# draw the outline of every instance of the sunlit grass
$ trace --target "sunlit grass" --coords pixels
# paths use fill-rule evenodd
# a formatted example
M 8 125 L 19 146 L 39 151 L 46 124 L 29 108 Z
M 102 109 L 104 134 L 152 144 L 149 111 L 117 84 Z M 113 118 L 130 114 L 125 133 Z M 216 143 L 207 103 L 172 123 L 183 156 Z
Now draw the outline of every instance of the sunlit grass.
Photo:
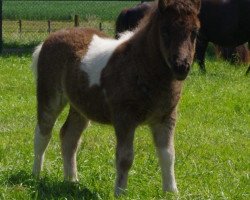
M 21 0 L 19 1 L 3 1 L 3 35 L 4 49 L 13 49 L 21 46 L 24 48 L 34 46 L 47 37 L 48 33 L 64 28 L 69 28 L 74 26 L 74 19 L 75 15 L 78 15 L 80 24 L 78 25 L 81 27 L 90 27 L 100 29 L 100 22 L 101 24 L 101 29 L 105 31 L 108 35 L 113 36 L 114 34 L 114 22 L 122 9 L 131 7 L 139 3 L 141 1 L 34 1 L 30 0 L 26 1 Z M 50 21 L 50 27 L 49 29 L 48 21 Z
M 79 15 L 83 19 L 87 19 L 91 16 L 107 21 L 114 20 L 114 17 L 116 17 L 122 9 L 126 7 L 129 8 L 141 2 L 139 1 L 26 1 L 20 0 L 22 1 L 3 1 L 3 18 L 6 19 L 16 20 L 20 19 L 27 20 L 72 20 L 74 17 L 74 15 Z
M 249 162 L 250 144 L 249 140 L 250 128 L 250 92 L 249 88 L 250 78 L 244 75 L 246 67 L 242 66 L 235 67 L 224 62 L 209 60 L 207 64 L 207 75 L 201 74 L 195 65 L 184 85 L 182 98 L 179 106 L 175 140 L 176 148 L 176 177 L 180 193 L 176 195 L 162 194 L 160 173 L 150 133 L 147 127 L 138 127 L 135 139 L 135 160 L 130 175 L 127 195 L 120 199 L 198 199 L 249 199 Z M 115 139 L 112 127 L 101 125 L 93 123 L 83 135 L 83 142 L 78 154 L 78 166 L 80 182 L 74 185 L 63 182 L 62 163 L 58 133 L 67 113 L 66 109 L 55 126 L 52 140 L 47 151 L 42 180 L 36 180 L 30 175 L 33 161 L 33 132 L 35 124 L 35 88 L 30 67 L 31 55 L 15 56 L 0 56 L 0 199 L 113 199 L 113 188 L 115 176 L 114 163 L 114 153 Z

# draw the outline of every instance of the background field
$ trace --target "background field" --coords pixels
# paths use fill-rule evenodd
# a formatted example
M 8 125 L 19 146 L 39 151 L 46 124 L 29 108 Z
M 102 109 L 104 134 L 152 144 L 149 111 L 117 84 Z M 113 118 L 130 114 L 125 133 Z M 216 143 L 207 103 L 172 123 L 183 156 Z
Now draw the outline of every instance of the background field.
M 139 3 L 141 1 L 11 1 L 5 0 L 3 3 L 3 31 L 4 49 L 9 49 L 13 48 L 17 49 L 24 48 L 32 48 L 46 38 L 49 33 L 48 20 L 50 20 L 51 24 L 50 31 L 55 31 L 64 28 L 74 27 L 74 16 L 78 14 L 81 27 L 92 27 L 98 30 L 101 22 L 103 30 L 112 37 L 114 34 L 114 22 L 117 16 L 122 9 L 131 7 Z M 19 21 L 19 20 L 21 20 L 21 26 Z
M 130 174 L 128 193 L 123 199 L 188 199 L 192 200 L 211 199 L 229 199 L 248 200 L 250 188 L 249 183 L 249 162 L 250 144 L 249 140 L 250 120 L 250 102 L 249 77 L 244 76 L 246 68 L 242 67 L 234 67 L 224 62 L 217 62 L 210 60 L 207 64 L 208 73 L 204 75 L 200 74 L 196 65 L 193 69 L 185 84 L 178 112 L 179 116 L 176 131 L 176 175 L 180 193 L 176 196 L 162 194 L 160 172 L 148 127 L 139 127 L 135 139 L 135 161 Z M 5 55 L 0 58 L 0 175 L 0 199 L 113 199 L 113 187 L 115 175 L 114 164 L 114 152 L 115 140 L 112 127 L 96 124 L 92 124 L 84 135 L 82 144 L 78 154 L 79 184 L 73 185 L 62 182 L 63 178 L 62 165 L 58 136 L 58 132 L 65 118 L 66 110 L 56 124 L 53 137 L 47 152 L 44 171 L 41 180 L 36 180 L 30 175 L 33 161 L 33 131 L 35 123 L 35 87 L 29 66 L 31 62 L 31 54 L 17 56 Z
M 18 19 L 29 20 L 48 20 L 46 19 L 55 20 L 69 20 L 73 19 L 74 15 L 79 15 L 82 19 L 86 20 L 90 17 L 100 19 L 106 21 L 114 20 L 121 10 L 126 7 L 131 7 L 141 1 L 4 1 L 3 8 L 3 19 L 14 20 Z

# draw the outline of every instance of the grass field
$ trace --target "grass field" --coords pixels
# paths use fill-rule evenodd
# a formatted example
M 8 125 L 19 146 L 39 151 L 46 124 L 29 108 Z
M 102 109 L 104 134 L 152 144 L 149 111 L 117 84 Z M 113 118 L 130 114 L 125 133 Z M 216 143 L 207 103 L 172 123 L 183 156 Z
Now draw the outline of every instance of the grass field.
M 223 199 L 245 200 L 249 199 L 250 184 L 249 177 L 250 165 L 249 161 L 250 145 L 250 103 L 249 78 L 244 75 L 246 67 L 234 67 L 224 62 L 209 60 L 207 64 L 208 73 L 204 75 L 199 73 L 197 66 L 194 67 L 184 86 L 183 95 L 179 107 L 175 141 L 176 147 L 176 177 L 180 193 L 178 195 L 162 194 L 160 172 L 150 134 L 147 127 L 138 128 L 135 140 L 135 160 L 130 174 L 128 194 L 120 199 L 176 199 L 205 200 L 210 199 L 214 200 Z M 67 112 L 67 108 L 56 124 L 52 140 L 47 151 L 44 169 L 41 180 L 36 180 L 30 175 L 33 161 L 33 131 L 35 123 L 35 87 L 30 68 L 31 54 L 17 56 L 3 55 L 0 59 L 0 168 L 0 199 L 113 199 L 113 188 L 115 176 L 114 163 L 114 154 L 115 138 L 111 127 L 93 123 L 84 134 L 82 144 L 78 154 L 79 184 L 72 185 L 63 182 L 62 162 L 58 137 L 58 133 Z
M 72 20 L 75 14 L 79 15 L 83 19 L 87 20 L 90 16 L 101 20 L 106 21 L 114 20 L 121 10 L 126 7 L 131 7 L 141 1 L 80 1 L 20 1 L 3 1 L 3 19 L 14 20 L 22 19 L 25 20 Z

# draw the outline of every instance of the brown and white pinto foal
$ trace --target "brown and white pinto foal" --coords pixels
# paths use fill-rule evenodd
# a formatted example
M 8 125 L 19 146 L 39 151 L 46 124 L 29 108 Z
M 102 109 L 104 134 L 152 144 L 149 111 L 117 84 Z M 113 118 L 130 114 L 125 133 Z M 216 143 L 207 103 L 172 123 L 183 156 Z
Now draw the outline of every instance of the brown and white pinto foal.
M 67 119 L 62 128 L 60 134 L 64 167 L 64 175 L 66 180 L 77 181 L 76 153 L 82 131 L 87 127 L 89 120 L 114 125 L 117 140 L 116 153 L 116 162 L 117 174 L 115 186 L 115 194 L 120 195 L 127 187 L 128 172 L 133 162 L 133 145 L 134 133 L 137 126 L 144 123 L 148 124 L 151 128 L 161 167 L 164 191 L 177 192 L 174 170 L 175 153 L 174 148 L 174 130 L 176 118 L 176 109 L 181 93 L 182 83 L 188 73 L 193 60 L 196 36 L 199 26 L 198 14 L 200 5 L 200 0 L 159 0 L 152 12 L 140 25 L 138 29 L 134 32 L 125 33 L 119 40 L 110 39 L 100 32 L 90 29 L 74 29 L 64 30 L 51 34 L 45 42 L 37 48 L 33 55 L 33 66 L 37 76 L 37 116 L 38 120 L 35 132 L 34 146 L 35 156 L 33 174 L 38 176 L 42 168 L 45 150 L 51 137 L 51 131 L 58 116 L 67 103 L 71 104 Z

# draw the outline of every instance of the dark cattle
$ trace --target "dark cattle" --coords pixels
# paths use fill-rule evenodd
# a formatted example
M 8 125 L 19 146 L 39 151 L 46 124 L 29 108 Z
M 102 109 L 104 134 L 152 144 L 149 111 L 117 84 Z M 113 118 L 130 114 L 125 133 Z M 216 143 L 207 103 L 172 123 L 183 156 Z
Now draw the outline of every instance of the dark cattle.
M 199 16 L 201 23 L 201 27 L 200 32 L 197 43 L 196 52 L 196 57 L 199 64 L 202 70 L 205 71 L 205 54 L 208 42 L 212 42 L 218 45 L 225 47 L 235 48 L 235 47 L 245 43 L 245 42 L 249 42 L 250 38 L 250 0 L 202 0 L 201 12 Z

